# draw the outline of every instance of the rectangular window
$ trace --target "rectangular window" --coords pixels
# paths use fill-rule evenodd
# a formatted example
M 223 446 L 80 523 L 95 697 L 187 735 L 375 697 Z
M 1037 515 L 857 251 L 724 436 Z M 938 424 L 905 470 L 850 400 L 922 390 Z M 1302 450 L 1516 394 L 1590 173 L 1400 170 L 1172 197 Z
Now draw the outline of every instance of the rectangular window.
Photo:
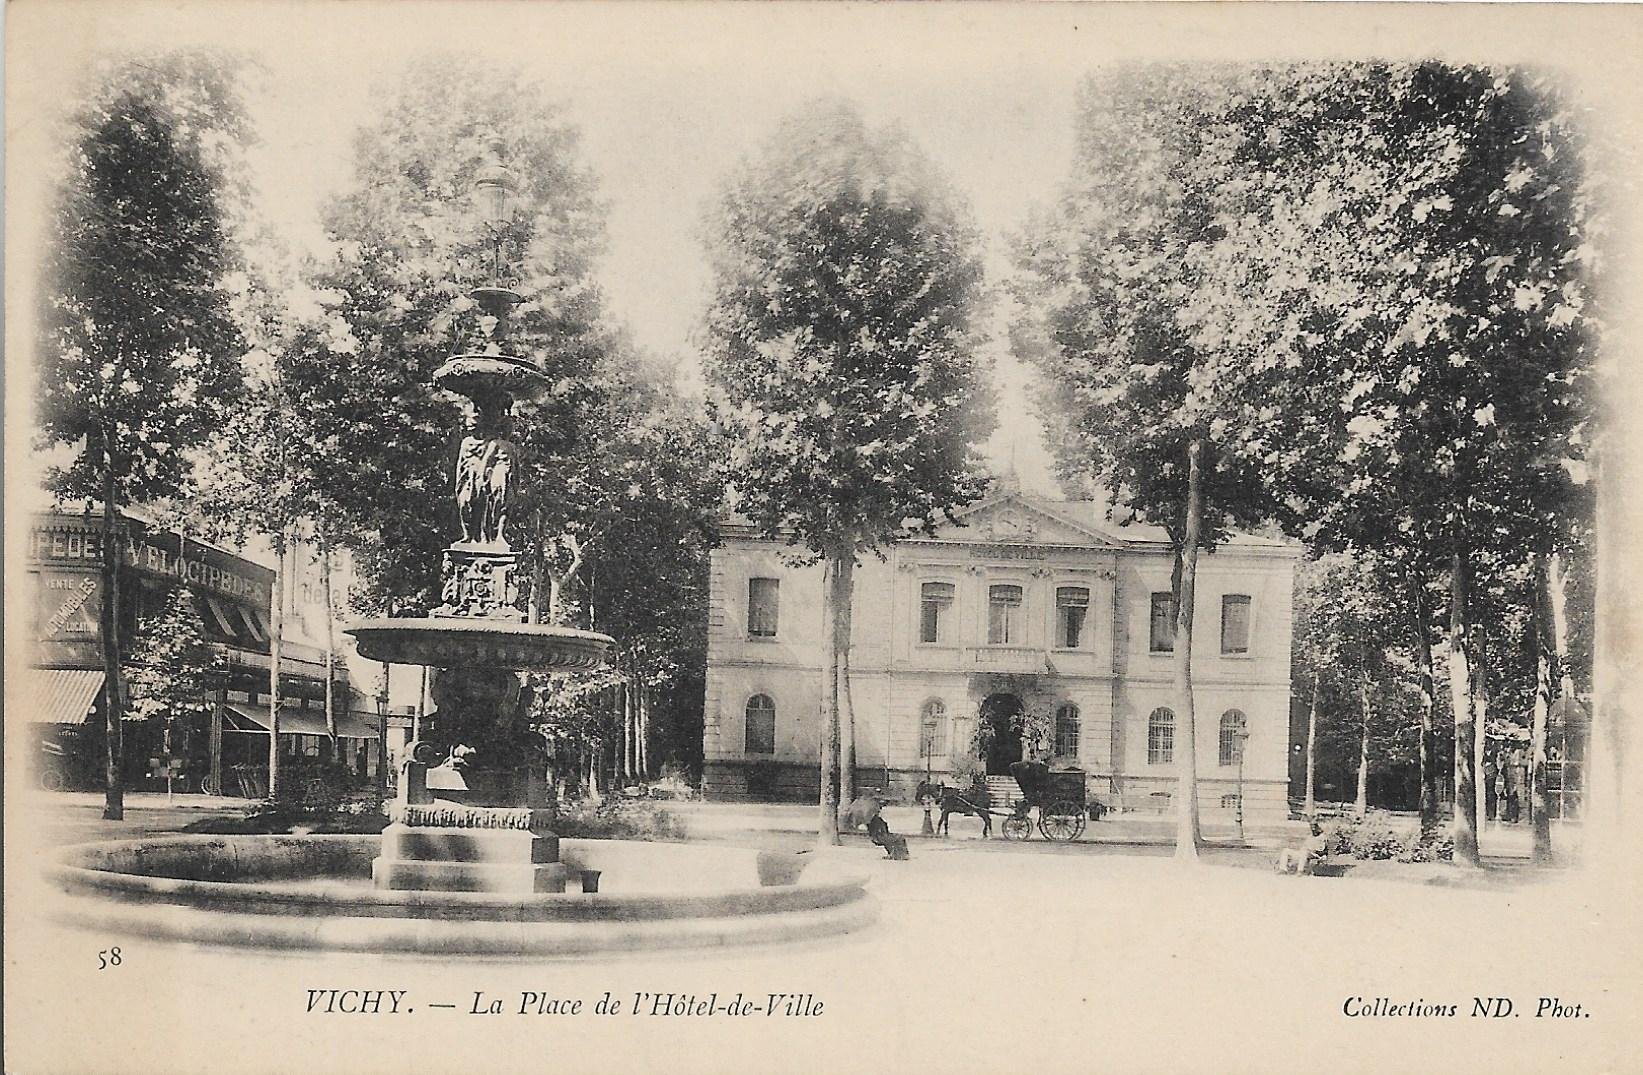
M 1156 592 L 1151 595 L 1150 632 L 1150 651 L 1154 653 L 1173 653 L 1175 633 L 1175 600 L 1173 594 L 1168 592 Z
M 1019 617 L 1019 610 L 1022 603 L 1022 588 L 1018 585 L 993 585 L 989 590 L 988 644 L 1011 644 L 1019 641 L 1020 633 L 1015 624 Z
M 1082 587 L 1059 587 L 1057 591 L 1058 626 L 1057 631 L 1058 644 L 1063 648 L 1076 649 L 1080 647 L 1089 603 L 1089 589 Z
M 1226 654 L 1246 654 L 1249 650 L 1249 638 L 1251 599 L 1248 595 L 1229 594 L 1223 596 L 1221 618 L 1221 653 Z
M 921 587 L 921 613 L 920 640 L 924 643 L 936 643 L 942 641 L 943 623 L 953 602 L 955 589 L 953 583 L 937 582 L 926 582 Z
M 773 638 L 777 635 L 778 618 L 779 580 L 772 578 L 750 578 L 748 596 L 748 636 L 758 638 Z

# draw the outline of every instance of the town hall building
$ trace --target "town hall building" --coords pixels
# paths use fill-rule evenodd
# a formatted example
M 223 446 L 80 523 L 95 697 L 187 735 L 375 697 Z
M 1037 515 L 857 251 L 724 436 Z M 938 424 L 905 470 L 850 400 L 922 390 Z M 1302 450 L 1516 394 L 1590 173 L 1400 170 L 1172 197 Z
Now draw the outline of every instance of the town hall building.
M 1087 773 L 1087 796 L 1117 810 L 1164 810 L 1176 786 L 1176 753 L 1189 747 L 1177 735 L 1173 642 L 1172 551 L 1162 529 L 1104 521 L 1095 502 L 1049 500 L 1006 489 L 969 508 L 931 537 L 904 540 L 856 567 L 850 670 L 859 788 L 884 788 L 905 802 L 926 778 L 948 782 L 977 767 L 996 779 L 1026 755 Z M 827 644 L 821 565 L 793 566 L 794 550 L 732 520 L 712 556 L 704 731 L 704 791 L 710 799 L 815 799 Z M 1284 540 L 1237 535 L 1198 560 L 1193 662 L 1200 803 L 1206 819 L 1235 808 L 1241 783 L 1246 817 L 1284 817 L 1287 811 L 1292 585 L 1300 547 Z

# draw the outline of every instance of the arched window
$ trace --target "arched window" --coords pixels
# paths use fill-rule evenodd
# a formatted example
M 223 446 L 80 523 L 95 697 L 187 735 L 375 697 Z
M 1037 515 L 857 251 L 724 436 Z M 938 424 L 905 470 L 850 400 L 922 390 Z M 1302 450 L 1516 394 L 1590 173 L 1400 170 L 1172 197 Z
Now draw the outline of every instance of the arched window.
M 1219 765 L 1230 766 L 1237 764 L 1242 750 L 1241 733 L 1247 733 L 1247 723 L 1243 711 L 1232 709 L 1225 712 L 1220 719 L 1219 732 Z
M 921 716 L 921 757 L 932 757 L 943 756 L 948 753 L 948 737 L 947 718 L 944 703 L 939 700 L 931 700 L 925 704 Z
M 775 705 L 768 695 L 756 694 L 748 699 L 745 714 L 745 754 L 775 754 Z
M 1055 745 L 1054 752 L 1056 756 L 1077 759 L 1079 750 L 1080 728 L 1080 716 L 1077 706 L 1069 703 L 1061 706 L 1057 709 L 1055 717 Z
M 1159 707 L 1150 713 L 1148 725 L 1148 764 L 1168 764 L 1173 762 L 1173 743 L 1174 713 L 1166 707 Z

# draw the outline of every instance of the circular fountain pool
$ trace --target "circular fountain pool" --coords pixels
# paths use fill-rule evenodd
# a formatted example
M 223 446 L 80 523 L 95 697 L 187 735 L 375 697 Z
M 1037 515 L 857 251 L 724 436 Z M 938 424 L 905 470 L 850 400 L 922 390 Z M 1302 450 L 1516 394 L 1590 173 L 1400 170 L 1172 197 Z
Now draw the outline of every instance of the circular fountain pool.
M 50 880 L 66 894 L 53 909 L 56 917 L 70 924 L 170 941 L 279 950 L 322 950 L 497 958 L 577 956 L 661 949 L 714 947 L 796 941 L 850 932 L 872 923 L 877 911 L 863 879 L 827 859 L 810 864 L 796 884 L 761 886 L 758 851 L 744 848 L 611 840 L 560 840 L 560 859 L 574 871 L 598 871 L 598 892 L 526 895 L 386 890 L 371 887 L 371 861 L 379 854 L 380 838 L 367 835 L 180 836 L 74 846 L 63 850 L 47 870 Z

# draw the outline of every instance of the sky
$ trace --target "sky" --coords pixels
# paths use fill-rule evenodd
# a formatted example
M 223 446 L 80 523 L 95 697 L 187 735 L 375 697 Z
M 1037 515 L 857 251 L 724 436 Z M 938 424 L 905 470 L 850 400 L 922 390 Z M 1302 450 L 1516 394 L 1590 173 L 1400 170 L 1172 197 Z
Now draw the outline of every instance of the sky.
M 75 81 L 95 53 L 195 45 L 234 48 L 255 60 L 260 77 L 250 105 L 262 143 L 250 155 L 262 215 L 298 250 L 323 247 L 316 209 L 349 180 L 351 134 L 374 116 L 373 87 L 398 77 L 417 55 L 438 49 L 468 53 L 476 66 L 517 62 L 565 103 L 607 206 L 608 253 L 599 271 L 609 310 L 645 347 L 691 366 L 707 281 L 698 224 L 722 176 L 773 130 L 780 118 L 814 96 L 848 96 L 873 124 L 901 124 L 970 204 L 994 285 L 1007 268 L 1006 237 L 1065 180 L 1071 160 L 1073 104 L 1079 82 L 1096 68 L 1133 61 L 1435 56 L 1457 61 L 1502 61 L 1560 65 L 1570 86 L 1635 146 L 1643 107 L 1643 19 L 1634 5 L 1556 9 L 1537 5 L 1217 4 L 526 3 L 491 0 L 185 2 L 13 0 L 7 7 L 7 497 L 27 486 L 30 312 L 50 163 L 59 147 L 52 122 L 72 100 Z M 998 368 L 1001 424 L 989 450 L 998 467 L 1013 465 L 1028 491 L 1056 493 L 1021 369 L 1005 352 L 1000 322 L 988 350 Z
M 1635 54 L 1640 20 L 1539 20 L 1503 14 L 1484 20 L 1429 6 L 1424 20 L 1386 17 L 1376 5 L 1309 5 L 1306 19 L 1282 5 L 1242 5 L 1235 16 L 1221 5 L 920 4 L 573 4 L 502 2 L 149 2 L 47 4 L 25 0 L 10 5 L 9 148 L 50 152 L 49 117 L 62 108 L 77 71 L 95 51 L 205 44 L 235 49 L 256 60 L 251 108 L 261 142 L 250 155 L 262 215 L 297 249 L 320 250 L 319 204 L 349 182 L 351 133 L 374 116 L 373 89 L 398 77 L 418 54 L 438 49 L 467 53 L 475 64 L 518 64 L 565 103 L 607 207 L 608 252 L 599 270 L 609 312 L 647 348 L 692 367 L 707 281 L 699 223 L 720 179 L 791 111 L 816 95 L 838 95 L 854 100 L 871 123 L 902 125 L 966 198 L 984 238 L 990 281 L 997 286 L 1007 270 L 1007 237 L 1066 178 L 1071 161 L 1073 103 L 1079 81 L 1100 66 L 1140 60 L 1454 53 L 1469 58 L 1581 58 L 1575 73 L 1607 89 Z M 989 352 L 998 370 L 1001 424 L 989 448 L 997 466 L 1014 465 L 1029 490 L 1055 492 L 1026 391 L 1027 372 L 1011 360 L 1003 341 L 1005 303 L 998 303 Z M 1560 34 L 1582 47 L 1560 47 Z

